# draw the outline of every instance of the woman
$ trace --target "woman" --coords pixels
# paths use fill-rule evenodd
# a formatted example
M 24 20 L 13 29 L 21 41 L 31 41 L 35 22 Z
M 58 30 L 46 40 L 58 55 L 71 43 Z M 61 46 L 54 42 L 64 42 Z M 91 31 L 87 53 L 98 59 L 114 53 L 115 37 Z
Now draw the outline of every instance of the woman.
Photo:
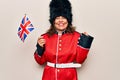
M 47 62 L 47 64 L 44 69 L 42 80 L 77 80 L 77 74 L 76 69 L 77 67 L 81 67 L 81 65 L 85 60 L 89 51 L 93 38 L 94 37 L 89 36 L 86 32 L 84 33 L 78 33 L 74 28 L 72 25 L 72 18 L 71 5 L 69 1 L 67 0 L 52 0 L 50 3 L 50 21 L 51 25 L 49 30 L 44 34 L 40 36 L 37 41 L 37 48 L 34 54 L 34 57 L 37 63 L 41 65 Z

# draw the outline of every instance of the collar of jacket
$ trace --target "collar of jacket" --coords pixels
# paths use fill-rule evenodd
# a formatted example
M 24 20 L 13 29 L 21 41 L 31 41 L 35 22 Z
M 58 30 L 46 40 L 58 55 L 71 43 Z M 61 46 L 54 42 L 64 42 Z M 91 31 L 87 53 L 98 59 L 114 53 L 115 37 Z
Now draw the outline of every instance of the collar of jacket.
M 62 30 L 62 35 L 68 32 L 65 30 L 63 32 Z M 56 34 L 58 34 L 57 30 L 55 33 Z

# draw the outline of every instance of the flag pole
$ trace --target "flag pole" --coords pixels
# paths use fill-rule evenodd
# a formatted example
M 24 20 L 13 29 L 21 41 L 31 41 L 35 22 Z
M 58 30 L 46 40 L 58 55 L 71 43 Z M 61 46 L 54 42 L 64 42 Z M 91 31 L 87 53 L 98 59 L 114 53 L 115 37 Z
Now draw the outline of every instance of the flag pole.
M 25 12 L 25 18 L 27 14 Z

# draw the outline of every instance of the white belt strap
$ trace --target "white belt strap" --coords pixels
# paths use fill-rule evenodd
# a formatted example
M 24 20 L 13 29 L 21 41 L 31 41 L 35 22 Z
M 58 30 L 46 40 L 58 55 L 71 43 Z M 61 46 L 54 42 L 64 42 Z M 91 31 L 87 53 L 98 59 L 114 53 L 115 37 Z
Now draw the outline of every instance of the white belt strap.
M 49 62 L 47 62 L 47 65 L 51 67 L 60 68 L 77 68 L 81 67 L 81 64 L 75 63 L 65 63 L 57 64 Z

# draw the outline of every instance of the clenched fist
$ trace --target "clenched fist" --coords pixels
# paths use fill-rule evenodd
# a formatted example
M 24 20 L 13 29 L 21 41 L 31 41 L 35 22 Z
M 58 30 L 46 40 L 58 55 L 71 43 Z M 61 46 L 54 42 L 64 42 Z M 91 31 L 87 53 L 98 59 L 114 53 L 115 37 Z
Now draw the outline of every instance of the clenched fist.
M 40 36 L 37 41 L 38 44 L 42 47 L 44 47 L 45 43 L 45 38 L 44 40 L 43 36 Z

